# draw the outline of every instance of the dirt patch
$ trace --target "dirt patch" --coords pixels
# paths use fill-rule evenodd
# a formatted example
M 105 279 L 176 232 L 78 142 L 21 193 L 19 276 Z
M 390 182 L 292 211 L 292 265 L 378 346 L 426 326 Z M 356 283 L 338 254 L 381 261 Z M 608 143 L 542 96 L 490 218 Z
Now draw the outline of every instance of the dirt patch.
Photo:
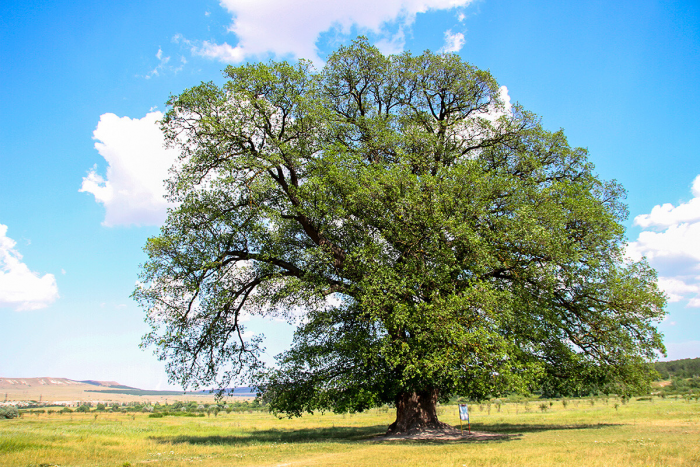
M 452 427 L 447 428 L 423 430 L 404 433 L 399 433 L 383 435 L 372 438 L 377 441 L 408 440 L 457 441 L 457 440 L 472 441 L 490 441 L 510 439 L 518 435 L 511 435 L 507 434 L 478 431 L 469 431 L 465 429 L 462 433 L 460 429 Z

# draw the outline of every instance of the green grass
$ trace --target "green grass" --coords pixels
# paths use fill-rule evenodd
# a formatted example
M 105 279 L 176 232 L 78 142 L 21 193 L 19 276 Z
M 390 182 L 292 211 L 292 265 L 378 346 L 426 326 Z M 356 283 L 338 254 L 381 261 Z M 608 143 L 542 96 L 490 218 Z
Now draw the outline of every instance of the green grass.
M 476 442 L 398 441 L 379 441 L 373 438 L 384 432 L 394 416 L 393 411 L 377 410 L 355 415 L 320 414 L 289 420 L 262 413 L 224 414 L 203 418 L 177 417 L 148 418 L 147 414 L 63 414 L 26 414 L 20 419 L 0 421 L 0 465 L 15 466 L 190 466 L 283 466 L 351 466 L 521 466 L 566 465 L 570 467 L 593 466 L 700 466 L 700 403 L 656 398 L 652 401 L 633 401 L 625 405 L 616 400 L 601 401 L 570 400 L 566 407 L 558 400 L 543 413 L 540 409 L 541 401 L 524 404 L 504 404 L 499 412 L 495 406 L 471 406 L 472 430 L 508 433 L 508 439 Z M 458 424 L 456 406 L 444 406 L 439 409 L 443 421 Z

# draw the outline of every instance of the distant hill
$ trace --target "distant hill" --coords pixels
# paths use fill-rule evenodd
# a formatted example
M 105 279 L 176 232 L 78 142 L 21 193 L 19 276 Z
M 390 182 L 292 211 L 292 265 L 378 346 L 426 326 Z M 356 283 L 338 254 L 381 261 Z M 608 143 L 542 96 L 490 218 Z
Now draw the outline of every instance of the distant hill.
M 63 387 L 80 386 L 86 382 L 76 381 L 64 378 L 42 377 L 44 378 L 0 378 L 0 389 L 20 389 L 34 387 L 49 387 L 54 386 Z M 97 384 L 101 383 L 96 381 L 89 384 L 95 383 Z
M 667 380 L 673 378 L 691 378 L 695 376 L 700 376 L 700 358 L 685 359 L 663 362 L 658 362 L 654 364 L 655 369 L 659 372 L 661 378 Z
M 82 380 L 84 381 L 79 381 L 79 382 L 92 385 L 106 387 L 116 388 L 131 389 L 136 389 L 131 387 L 119 384 L 119 383 L 112 381 L 107 382 L 103 381 L 87 380 Z
M 168 397 L 175 398 L 190 398 L 206 400 L 214 398 L 215 392 L 208 390 L 195 391 L 191 392 L 173 391 L 145 390 L 120 384 L 114 381 L 79 380 L 73 380 L 65 378 L 44 377 L 40 378 L 0 378 L 0 403 L 7 401 L 69 402 L 74 401 L 116 401 L 120 402 L 138 400 L 158 401 Z M 230 396 L 248 398 L 256 397 L 251 388 L 245 387 L 243 388 L 227 389 L 226 394 Z

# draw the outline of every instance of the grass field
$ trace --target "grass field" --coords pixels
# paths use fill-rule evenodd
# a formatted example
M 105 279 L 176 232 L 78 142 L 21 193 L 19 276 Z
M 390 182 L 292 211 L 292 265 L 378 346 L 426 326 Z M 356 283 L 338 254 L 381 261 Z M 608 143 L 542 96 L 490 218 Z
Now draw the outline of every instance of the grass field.
M 0 466 L 191 466 L 233 465 L 238 466 L 396 466 L 540 466 L 544 465 L 593 466 L 700 466 L 700 402 L 673 400 L 634 401 L 624 404 L 612 398 L 607 401 L 571 400 L 565 405 L 560 401 L 503 404 L 499 412 L 495 405 L 471 406 L 472 430 L 506 433 L 511 435 L 508 439 L 495 441 L 381 441 L 372 438 L 383 433 L 393 418 L 393 411 L 380 409 L 357 415 L 318 414 L 297 419 L 278 419 L 266 413 L 224 414 L 202 418 L 177 417 L 149 418 L 147 414 L 24 414 L 20 419 L 0 420 Z M 439 408 L 441 420 L 458 424 L 456 406 L 443 406 Z

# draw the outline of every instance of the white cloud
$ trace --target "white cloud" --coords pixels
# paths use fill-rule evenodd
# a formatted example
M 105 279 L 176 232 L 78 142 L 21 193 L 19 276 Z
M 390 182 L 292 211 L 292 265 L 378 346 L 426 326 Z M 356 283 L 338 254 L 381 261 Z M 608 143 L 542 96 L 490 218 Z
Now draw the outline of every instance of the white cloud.
M 402 52 L 405 44 L 405 37 L 404 28 L 400 27 L 397 33 L 392 36 L 384 37 L 375 42 L 376 47 L 380 50 L 381 53 L 385 55 L 398 54 Z
M 240 46 L 234 47 L 230 46 L 228 43 L 220 44 L 211 43 L 208 41 L 204 41 L 201 47 L 193 47 L 192 50 L 195 54 L 209 58 L 216 59 L 222 62 L 229 63 L 237 63 L 243 61 L 245 54 Z
M 700 307 L 700 175 L 694 179 L 691 190 L 693 197 L 690 201 L 674 206 L 670 204 L 657 205 L 649 213 L 635 217 L 635 224 L 645 229 L 656 229 L 642 231 L 636 240 L 628 245 L 627 254 L 631 259 L 636 260 L 646 257 L 650 264 L 660 272 L 659 286 L 667 293 L 670 302 L 688 301 L 686 307 Z
M 454 33 L 450 30 L 446 30 L 444 34 L 445 40 L 445 44 L 439 51 L 443 53 L 455 53 L 460 51 L 465 43 L 465 39 L 463 33 Z
M 162 71 L 170 60 L 170 56 L 163 56 L 162 48 L 159 48 L 155 56 L 159 60 L 159 64 L 152 70 L 147 74 L 145 76 L 146 79 L 149 79 L 154 76 L 159 76 L 161 71 Z
M 141 119 L 121 118 L 111 113 L 103 114 L 93 134 L 96 149 L 108 164 L 105 178 L 96 172 L 96 168 L 91 169 L 83 180 L 80 191 L 93 194 L 97 202 L 101 203 L 105 206 L 106 212 L 103 224 L 107 226 L 126 225 L 158 225 L 166 218 L 166 210 L 170 205 L 164 198 L 165 190 L 163 181 L 168 177 L 168 170 L 177 158 L 177 151 L 173 149 L 165 149 L 163 136 L 157 123 L 164 115 L 160 112 L 151 112 Z
M 53 274 L 46 274 L 42 276 L 30 270 L 26 264 L 22 262 L 22 256 L 15 248 L 17 242 L 6 236 L 8 226 L 0 224 L 0 307 L 12 307 L 19 311 L 26 310 L 33 310 L 43 308 L 51 304 L 59 297 L 57 285 Z
M 155 55 L 159 62 L 155 67 L 155 68 L 145 75 L 144 78 L 149 79 L 155 76 L 159 76 L 163 72 L 170 72 L 177 73 L 182 70 L 187 61 L 184 56 L 180 56 L 180 66 L 176 67 L 173 65 L 169 65 L 171 57 L 169 56 L 164 56 L 163 49 L 159 47 L 158 51 Z M 173 42 L 177 43 L 183 37 L 178 34 L 173 38 Z
M 511 98 L 509 95 L 508 87 L 502 85 L 499 89 L 499 97 L 504 105 L 503 111 L 496 110 L 497 118 L 503 115 L 510 115 L 512 110 Z
M 686 283 L 686 282 L 678 278 L 668 277 L 660 277 L 658 281 L 659 286 L 668 296 L 670 302 L 677 302 L 683 300 L 684 295 L 691 293 L 700 293 L 700 286 Z
M 697 269 L 700 262 L 700 222 L 690 224 L 684 223 L 672 225 L 662 232 L 644 231 L 640 233 L 637 240 L 629 245 L 628 254 L 631 258 L 637 260 L 644 256 L 651 262 L 664 269 L 664 275 L 667 269 L 674 270 L 679 273 L 688 273 Z
M 291 55 L 298 58 L 307 58 L 320 63 L 316 46 L 320 34 L 333 30 L 348 35 L 352 28 L 362 33 L 376 34 L 395 50 L 399 44 L 403 48 L 402 38 L 386 33 L 389 26 L 398 25 L 400 31 L 411 26 L 417 14 L 433 10 L 444 10 L 468 5 L 473 0 L 356 0 L 351 2 L 338 0 L 299 0 L 292 2 L 285 0 L 221 0 L 221 5 L 233 15 L 233 22 L 228 29 L 237 36 L 238 43 L 234 45 L 206 42 L 200 47 L 193 47 L 193 53 L 228 62 L 239 62 L 249 57 L 271 54 L 275 56 Z M 386 40 L 387 35 L 393 38 Z
M 680 204 L 676 207 L 669 203 L 655 206 L 649 214 L 640 215 L 635 217 L 634 223 L 644 228 L 653 227 L 669 227 L 680 223 L 695 222 L 700 221 L 700 175 L 698 175 L 693 182 L 691 190 L 694 197 L 689 202 Z

